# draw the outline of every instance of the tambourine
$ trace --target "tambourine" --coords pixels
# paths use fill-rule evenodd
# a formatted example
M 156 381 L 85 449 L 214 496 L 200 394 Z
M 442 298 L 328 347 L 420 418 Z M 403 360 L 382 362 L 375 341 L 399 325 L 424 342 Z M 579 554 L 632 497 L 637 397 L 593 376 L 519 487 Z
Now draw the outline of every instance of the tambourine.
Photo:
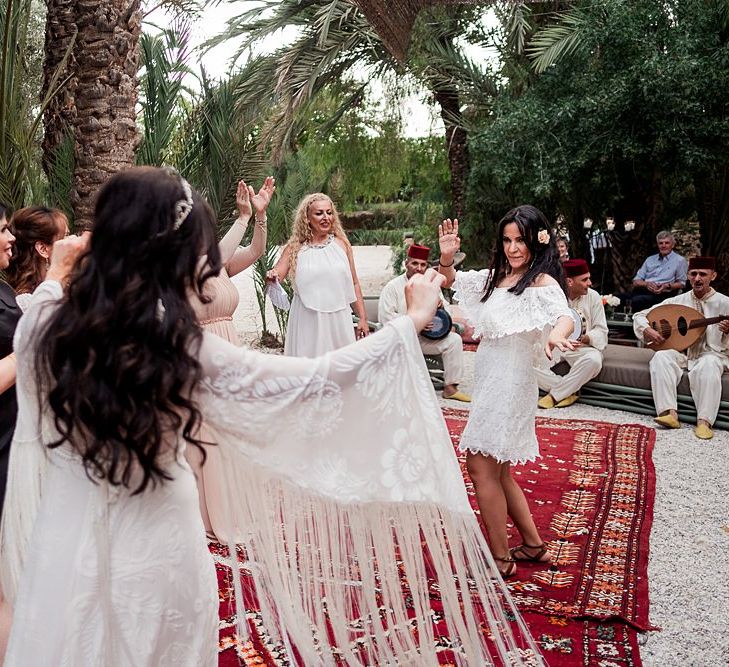
M 449 313 L 443 308 L 438 308 L 431 323 L 431 328 L 420 332 L 422 336 L 430 340 L 442 340 L 448 335 L 452 327 L 452 319 Z
M 568 338 L 568 340 L 577 341 L 580 339 L 586 328 L 586 324 L 585 320 L 580 312 L 572 308 L 569 308 L 570 314 L 573 320 L 574 324 L 574 329 L 572 333 Z

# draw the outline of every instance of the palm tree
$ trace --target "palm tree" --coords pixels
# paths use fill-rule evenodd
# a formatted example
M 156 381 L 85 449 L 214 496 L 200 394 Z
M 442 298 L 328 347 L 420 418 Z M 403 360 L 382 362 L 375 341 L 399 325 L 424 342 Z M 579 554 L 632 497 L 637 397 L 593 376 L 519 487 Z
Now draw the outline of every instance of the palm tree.
M 360 103 L 367 84 L 352 84 L 355 71 L 365 71 L 368 79 L 381 78 L 390 73 L 400 75 L 408 71 L 426 86 L 440 106 L 442 119 L 446 128 L 446 145 L 449 157 L 453 205 L 457 212 L 462 212 L 468 163 L 467 138 L 461 113 L 464 80 L 482 96 L 489 96 L 495 89 L 493 82 L 467 59 L 455 46 L 455 38 L 462 30 L 461 16 L 469 17 L 474 10 L 461 7 L 442 8 L 436 20 L 423 20 L 416 30 L 416 52 L 403 63 L 396 56 L 403 55 L 396 47 L 394 55 L 354 0 L 263 0 L 257 7 L 230 20 L 225 31 L 208 44 L 212 46 L 231 40 L 238 41 L 236 58 L 283 28 L 296 27 L 300 33 L 296 40 L 270 55 L 256 58 L 248 68 L 249 76 L 242 81 L 237 91 L 239 98 L 247 104 L 254 100 L 269 99 L 273 108 L 263 135 L 270 144 L 274 157 L 280 161 L 285 151 L 295 148 L 297 135 L 302 119 L 315 97 L 329 87 L 344 81 L 350 83 L 350 91 L 332 117 L 334 123 L 349 108 Z M 443 3 L 421 2 L 422 6 Z M 418 30 L 425 32 L 417 39 Z
M 109 175 L 134 164 L 134 154 L 139 142 L 139 135 L 136 124 L 137 76 L 142 16 L 140 9 L 140 0 L 106 0 L 94 3 L 48 0 L 48 8 L 45 70 L 46 94 L 50 93 L 48 84 L 59 65 L 59 55 L 72 49 L 67 64 L 67 84 L 60 95 L 55 95 L 46 115 L 46 137 L 44 143 L 44 161 L 47 166 L 54 158 L 54 151 L 61 143 L 69 125 L 73 136 L 75 164 L 71 199 L 77 225 L 83 228 L 91 224 L 93 196 Z

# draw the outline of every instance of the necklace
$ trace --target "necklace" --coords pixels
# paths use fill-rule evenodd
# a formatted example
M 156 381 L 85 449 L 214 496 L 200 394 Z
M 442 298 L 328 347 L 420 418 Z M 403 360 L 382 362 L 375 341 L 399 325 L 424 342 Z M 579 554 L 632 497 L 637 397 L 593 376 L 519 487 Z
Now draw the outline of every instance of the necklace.
M 310 242 L 306 244 L 311 248 L 319 249 L 327 246 L 331 243 L 335 236 L 330 234 L 326 239 L 326 240 L 320 243 Z

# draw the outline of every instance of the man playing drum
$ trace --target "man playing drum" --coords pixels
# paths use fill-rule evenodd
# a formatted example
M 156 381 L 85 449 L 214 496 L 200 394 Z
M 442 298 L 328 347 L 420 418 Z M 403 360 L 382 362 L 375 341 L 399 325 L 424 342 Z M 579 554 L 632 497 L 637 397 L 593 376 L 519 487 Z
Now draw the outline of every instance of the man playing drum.
M 574 403 L 578 397 L 577 393 L 583 385 L 598 375 L 602 367 L 603 359 L 602 350 L 606 348 L 608 331 L 604 309 L 600 295 L 591 286 L 590 272 L 587 262 L 582 259 L 571 259 L 562 263 L 567 282 L 569 306 L 580 315 L 582 322 L 582 330 L 576 350 L 560 352 L 560 358 L 569 364 L 571 370 L 564 376 L 560 376 L 548 368 L 537 368 L 537 376 L 540 389 L 549 392 L 538 401 L 539 408 L 566 407 Z
M 694 432 L 698 438 L 709 439 L 713 437 L 712 426 L 718 413 L 722 390 L 722 375 L 729 367 L 729 321 L 723 321 L 717 324 L 708 326 L 702 336 L 684 352 L 669 349 L 657 351 L 651 360 L 650 367 L 652 391 L 657 414 L 655 421 L 668 428 L 680 428 L 677 410 L 677 387 L 681 380 L 684 369 L 688 369 L 690 389 L 696 408 L 697 422 Z M 664 300 L 661 305 L 677 304 L 691 307 L 707 318 L 729 315 L 729 297 L 715 291 L 710 285 L 716 278 L 716 260 L 712 257 L 695 257 L 690 259 L 688 266 L 688 277 L 692 291 Z M 648 324 L 648 316 L 651 308 L 634 314 L 633 323 L 636 336 L 645 341 L 647 346 L 663 343 L 664 337 Z
M 406 306 L 404 290 L 408 280 L 415 274 L 424 274 L 428 267 L 429 248 L 421 245 L 411 244 L 408 248 L 405 264 L 405 273 L 394 278 L 385 285 L 380 296 L 378 307 L 378 320 L 383 324 L 406 312 Z M 444 370 L 444 379 L 443 398 L 465 402 L 471 402 L 471 397 L 457 389 L 463 374 L 463 345 L 461 337 L 451 330 L 442 340 L 431 340 L 422 335 L 418 337 L 423 354 L 437 354 L 442 355 Z

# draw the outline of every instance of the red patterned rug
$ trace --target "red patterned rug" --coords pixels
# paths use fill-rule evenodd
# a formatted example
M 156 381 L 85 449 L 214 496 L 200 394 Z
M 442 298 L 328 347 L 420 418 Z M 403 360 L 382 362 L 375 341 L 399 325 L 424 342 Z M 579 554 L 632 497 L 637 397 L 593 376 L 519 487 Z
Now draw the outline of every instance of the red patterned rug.
M 520 563 L 517 577 L 508 581 L 510 589 L 535 639 L 540 645 L 549 664 L 562 667 L 641 667 L 636 630 L 649 629 L 647 577 L 648 547 L 652 521 L 655 477 L 651 456 L 655 432 L 641 425 L 547 419 L 537 419 L 537 431 L 542 457 L 535 463 L 513 469 L 530 502 L 531 510 L 551 553 L 554 565 Z M 209 545 L 216 560 L 220 594 L 220 666 L 231 667 L 239 665 L 289 665 L 279 644 L 266 633 L 255 600 L 247 600 L 246 612 L 253 639 L 244 644 L 236 638 L 231 573 L 225 562 L 226 548 L 216 544 Z M 456 446 L 468 417 L 468 411 L 445 409 L 444 415 L 452 438 Z M 478 512 L 462 456 L 462 469 L 474 510 Z M 445 636 L 443 665 L 450 664 Z M 432 607 L 437 611 L 438 601 L 435 593 Z

